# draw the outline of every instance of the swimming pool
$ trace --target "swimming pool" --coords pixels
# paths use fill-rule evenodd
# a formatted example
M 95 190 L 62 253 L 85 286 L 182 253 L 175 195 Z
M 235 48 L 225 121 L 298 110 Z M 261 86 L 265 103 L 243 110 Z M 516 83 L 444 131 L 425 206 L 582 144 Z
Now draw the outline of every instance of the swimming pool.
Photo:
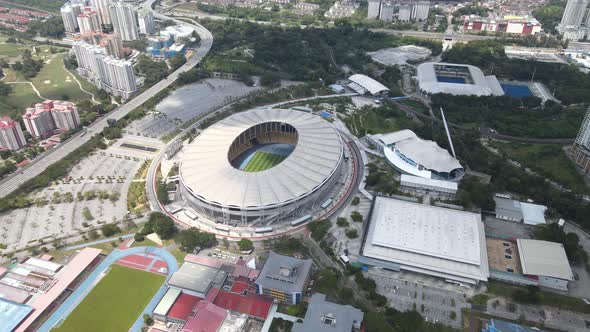
M 505 84 L 500 84 L 506 95 L 515 98 L 522 98 L 534 96 L 532 92 L 529 87 L 525 85 Z
M 461 77 L 442 76 L 437 76 L 437 81 L 439 82 L 446 83 L 466 84 L 465 78 Z

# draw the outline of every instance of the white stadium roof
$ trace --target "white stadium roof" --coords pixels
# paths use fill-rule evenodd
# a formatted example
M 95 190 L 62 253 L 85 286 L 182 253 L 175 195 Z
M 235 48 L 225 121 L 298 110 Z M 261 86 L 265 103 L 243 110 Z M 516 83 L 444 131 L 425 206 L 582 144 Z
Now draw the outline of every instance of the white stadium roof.
M 183 183 L 194 195 L 207 202 L 243 208 L 254 208 L 278 206 L 306 196 L 328 181 L 337 169 L 343 153 L 343 144 L 340 136 L 331 124 L 318 116 L 299 111 L 276 109 L 258 109 L 235 114 L 213 125 L 204 131 L 188 146 L 180 167 L 180 173 Z M 280 122 L 289 124 L 297 130 L 298 141 L 292 153 L 281 163 L 269 169 L 258 172 L 246 172 L 233 167 L 228 159 L 228 150 L 235 138 L 251 127 L 264 122 Z
M 413 131 L 405 129 L 397 132 L 382 134 L 370 135 L 373 139 L 378 140 L 389 146 L 395 143 L 395 149 L 398 149 L 402 154 L 428 169 L 440 172 L 450 172 L 455 169 L 463 168 L 459 162 L 444 149 L 439 146 L 436 142 L 432 141 L 424 140 L 418 137 Z M 418 173 L 413 175 L 421 176 Z
M 436 63 L 428 62 L 420 64 L 417 68 L 417 79 L 421 90 L 429 94 L 444 93 L 456 95 L 471 95 L 484 96 L 495 95 L 500 96 L 505 94 L 496 77 L 492 75 L 487 76 L 478 68 L 471 65 L 447 63 Z M 474 84 L 469 84 L 445 82 L 439 82 L 435 69 L 435 65 L 439 65 L 457 67 L 467 68 Z
M 483 223 L 479 214 L 472 213 L 399 200 L 376 196 L 362 252 L 363 256 L 400 265 L 402 269 L 433 275 L 444 278 L 473 284 L 479 281 L 486 281 L 489 275 L 486 246 Z
M 517 243 L 523 274 L 550 277 L 567 280 L 573 280 L 573 274 L 568 261 L 563 245 L 559 243 L 538 240 L 526 239 L 517 239 Z
M 375 95 L 385 91 L 389 91 L 389 89 L 385 86 L 379 82 L 365 75 L 359 74 L 355 74 L 351 76 L 350 75 L 349 80 L 362 88 L 370 93 L 370 94 Z M 357 92 L 364 94 L 364 92 L 358 91 Z M 354 85 L 350 87 L 354 87 Z

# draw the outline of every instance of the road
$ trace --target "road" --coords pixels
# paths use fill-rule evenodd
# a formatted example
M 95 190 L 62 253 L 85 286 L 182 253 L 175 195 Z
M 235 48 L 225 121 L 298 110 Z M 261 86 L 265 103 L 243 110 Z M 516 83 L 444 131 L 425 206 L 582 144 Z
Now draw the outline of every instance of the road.
M 464 42 L 481 40 L 495 39 L 499 37 L 493 36 L 470 34 L 466 34 L 451 32 L 453 33 L 429 32 L 425 31 L 403 30 L 379 29 L 369 29 L 374 32 L 378 32 L 395 35 L 407 36 L 420 38 L 435 39 L 441 39 L 450 38 L 455 41 L 460 41 Z
M 170 19 L 179 24 L 189 25 L 196 30 L 200 37 L 201 41 L 200 45 L 193 56 L 182 66 L 166 78 L 157 83 L 122 106 L 117 108 L 101 119 L 88 127 L 87 131 L 78 133 L 71 138 L 37 158 L 24 168 L 3 179 L 0 183 L 0 198 L 6 196 L 15 190 L 22 184 L 38 175 L 51 165 L 59 161 L 90 140 L 93 135 L 101 132 L 104 128 L 108 126 L 107 119 L 120 119 L 169 86 L 177 79 L 178 75 L 191 69 L 200 63 L 210 50 L 213 42 L 213 36 L 206 28 L 196 23 L 192 24 L 162 15 L 153 11 L 152 6 L 155 0 L 149 0 L 142 6 L 152 11 L 157 19 Z

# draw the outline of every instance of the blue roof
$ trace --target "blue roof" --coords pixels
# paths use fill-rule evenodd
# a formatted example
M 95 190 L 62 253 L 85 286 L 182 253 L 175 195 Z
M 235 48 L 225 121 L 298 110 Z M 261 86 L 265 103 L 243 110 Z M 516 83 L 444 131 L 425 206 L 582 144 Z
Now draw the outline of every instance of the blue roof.
M 504 321 L 495 319 L 492 319 L 489 323 L 488 328 L 489 326 L 489 332 L 543 332 L 543 330 L 538 329 L 534 329 L 530 327 L 526 327 L 518 324 Z
M 0 298 L 0 331 L 13 331 L 29 314 L 33 309 L 32 307 L 23 304 L 19 304 Z

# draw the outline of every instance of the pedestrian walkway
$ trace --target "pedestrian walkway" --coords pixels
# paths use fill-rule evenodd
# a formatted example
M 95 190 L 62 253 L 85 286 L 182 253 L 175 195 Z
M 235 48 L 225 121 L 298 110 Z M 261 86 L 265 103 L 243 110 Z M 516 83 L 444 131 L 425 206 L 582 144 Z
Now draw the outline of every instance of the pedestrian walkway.
M 64 250 L 75 250 L 83 248 L 92 246 L 98 244 L 109 242 L 116 241 L 120 238 L 127 239 L 127 238 L 131 238 L 135 235 L 133 234 L 126 234 L 128 235 L 123 235 L 119 237 L 116 237 L 99 240 L 91 242 L 83 243 L 84 244 L 75 245 L 64 248 Z
M 144 254 L 149 249 L 150 254 L 157 256 L 167 263 L 168 269 L 168 279 L 172 274 L 178 270 L 178 263 L 173 255 L 164 249 L 152 247 L 135 247 L 124 250 L 114 249 L 95 269 L 54 312 L 37 331 L 42 332 L 48 332 L 55 326 L 66 318 L 93 288 L 105 274 L 113 263 L 126 257 L 132 255 Z M 161 300 L 167 289 L 166 284 L 163 284 L 159 291 L 155 295 L 139 317 L 131 329 L 131 331 L 139 331 L 143 325 L 143 314 L 153 312 L 157 303 Z

